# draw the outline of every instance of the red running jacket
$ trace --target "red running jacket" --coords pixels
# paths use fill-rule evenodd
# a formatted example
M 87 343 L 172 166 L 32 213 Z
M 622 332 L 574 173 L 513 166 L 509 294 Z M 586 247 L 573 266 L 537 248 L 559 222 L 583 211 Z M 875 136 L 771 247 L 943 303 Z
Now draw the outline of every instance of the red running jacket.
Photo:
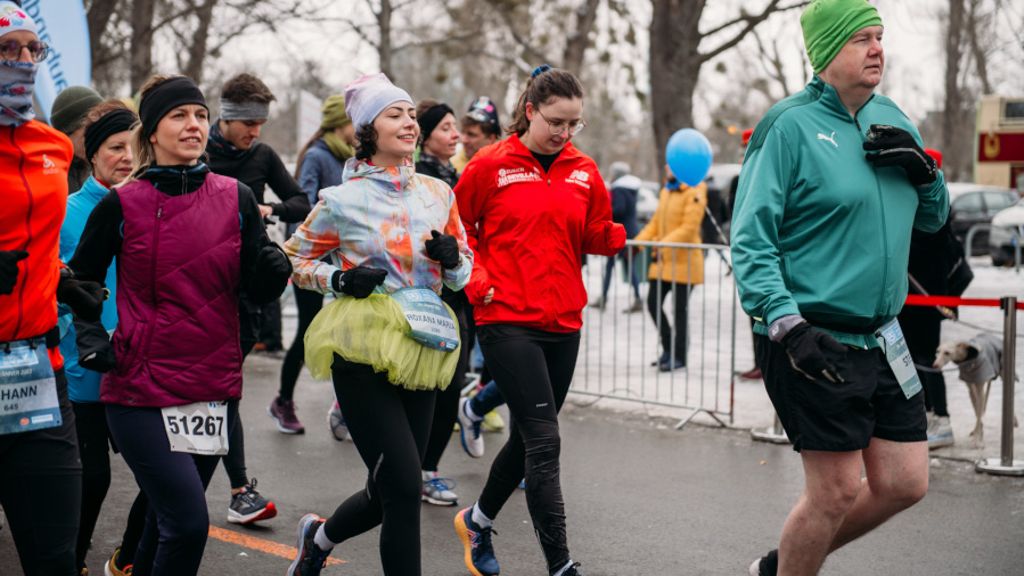
M 588 301 L 581 273 L 584 253 L 613 256 L 625 246 L 626 235 L 623 226 L 612 222 L 610 198 L 595 162 L 568 142 L 547 173 L 516 135 L 478 151 L 465 169 L 455 189 L 458 207 L 475 258 L 470 282 L 464 289 L 473 307 L 476 324 L 514 324 L 557 333 L 577 332 L 582 326 L 582 311 Z M 491 287 L 496 289 L 492 303 L 484 306 L 483 298 Z
M 43 335 L 57 324 L 56 292 L 61 264 L 59 260 L 59 234 L 65 215 L 68 194 L 67 176 L 73 152 L 72 144 L 65 135 L 39 121 L 30 121 L 18 127 L 6 126 L 0 128 L 0 251 L 24 250 L 30 255 L 19 263 L 19 273 L 13 293 L 0 296 L 0 343 Z M 50 349 L 51 364 L 58 369 L 63 363 L 57 348 Z

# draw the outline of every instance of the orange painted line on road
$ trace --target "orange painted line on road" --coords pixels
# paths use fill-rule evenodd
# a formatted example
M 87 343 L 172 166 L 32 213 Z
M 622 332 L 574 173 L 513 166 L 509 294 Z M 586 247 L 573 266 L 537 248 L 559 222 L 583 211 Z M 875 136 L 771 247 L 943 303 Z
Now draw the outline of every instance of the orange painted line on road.
M 298 552 L 296 548 L 268 540 L 211 525 L 209 529 L 209 536 L 222 542 L 235 545 L 266 554 L 280 557 L 289 560 L 293 560 Z M 344 560 L 328 556 L 327 566 L 345 564 Z

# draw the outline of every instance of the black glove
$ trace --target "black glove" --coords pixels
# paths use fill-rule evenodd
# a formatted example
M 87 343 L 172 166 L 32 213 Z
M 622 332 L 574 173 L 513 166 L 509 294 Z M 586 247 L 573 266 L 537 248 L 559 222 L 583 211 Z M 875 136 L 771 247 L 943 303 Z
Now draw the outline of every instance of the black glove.
M 98 322 L 86 322 L 80 319 L 74 319 L 76 342 L 79 354 L 79 365 L 90 370 L 102 373 L 112 370 L 116 365 L 116 357 L 106 329 Z
M 18 262 L 28 257 L 28 252 L 17 250 L 15 251 L 0 251 L 0 295 L 11 294 L 16 284 L 17 277 L 19 272 L 18 267 Z
M 830 353 L 846 357 L 847 348 L 841 344 L 828 334 L 815 329 L 809 323 L 803 322 L 791 329 L 781 342 L 785 349 L 793 368 L 811 380 L 823 378 L 835 383 L 844 381 L 834 364 L 827 358 L 826 353 Z
M 291 262 L 281 248 L 275 244 L 269 244 L 260 249 L 257 256 L 257 268 L 261 276 L 280 277 L 289 278 L 292 272 Z
M 458 243 L 455 237 L 451 235 L 441 233 L 436 230 L 432 230 L 431 233 L 432 238 L 425 242 L 426 253 L 428 257 L 438 262 L 446 269 L 452 269 L 458 266 L 460 262 L 460 257 Z
M 383 283 L 387 274 L 386 270 L 362 266 L 359 266 L 343 272 L 339 271 L 335 273 L 332 279 L 332 286 L 335 292 L 340 292 L 358 298 L 365 298 L 371 294 L 375 288 Z
M 60 278 L 57 289 L 57 300 L 70 306 L 74 314 L 84 320 L 92 322 L 100 320 L 103 302 L 107 297 L 108 293 L 101 283 L 76 279 L 67 268 L 61 270 Z
M 872 124 L 868 132 L 868 141 L 863 144 L 863 149 L 867 152 L 866 159 L 877 167 L 900 166 L 905 172 L 910 182 L 915 186 L 922 186 L 936 181 L 938 171 L 935 161 L 919 146 L 911 134 L 905 130 L 889 125 Z

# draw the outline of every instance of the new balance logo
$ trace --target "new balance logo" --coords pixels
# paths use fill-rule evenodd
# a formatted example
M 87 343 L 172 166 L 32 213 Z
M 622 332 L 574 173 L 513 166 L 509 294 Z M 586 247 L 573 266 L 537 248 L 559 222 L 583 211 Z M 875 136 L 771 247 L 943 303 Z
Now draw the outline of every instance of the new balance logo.
M 819 141 L 826 141 L 832 144 L 836 148 L 838 148 L 838 144 L 835 140 L 835 131 L 832 131 L 831 135 L 827 136 L 820 132 L 816 134 Z

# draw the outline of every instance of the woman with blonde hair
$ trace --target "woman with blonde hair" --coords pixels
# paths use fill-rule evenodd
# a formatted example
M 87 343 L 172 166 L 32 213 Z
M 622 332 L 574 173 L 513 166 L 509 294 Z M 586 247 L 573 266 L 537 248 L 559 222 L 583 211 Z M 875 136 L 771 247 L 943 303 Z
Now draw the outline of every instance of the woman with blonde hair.
M 114 366 L 101 381 L 100 392 L 111 434 L 148 500 L 150 513 L 134 562 L 134 571 L 159 576 L 191 576 L 198 573 L 210 525 L 204 492 L 220 457 L 228 452 L 228 432 L 235 419 L 242 386 L 242 362 L 239 327 L 239 295 L 243 287 L 253 301 L 266 302 L 281 295 L 291 270 L 286 257 L 267 237 L 253 191 L 236 180 L 211 173 L 201 159 L 209 132 L 209 113 L 204 96 L 192 80 L 183 76 L 154 76 L 141 88 L 140 123 L 133 133 L 134 168 L 128 182 L 103 197 L 90 216 L 70 266 L 85 279 L 103 281 L 113 259 L 117 257 L 117 324 L 111 344 Z

